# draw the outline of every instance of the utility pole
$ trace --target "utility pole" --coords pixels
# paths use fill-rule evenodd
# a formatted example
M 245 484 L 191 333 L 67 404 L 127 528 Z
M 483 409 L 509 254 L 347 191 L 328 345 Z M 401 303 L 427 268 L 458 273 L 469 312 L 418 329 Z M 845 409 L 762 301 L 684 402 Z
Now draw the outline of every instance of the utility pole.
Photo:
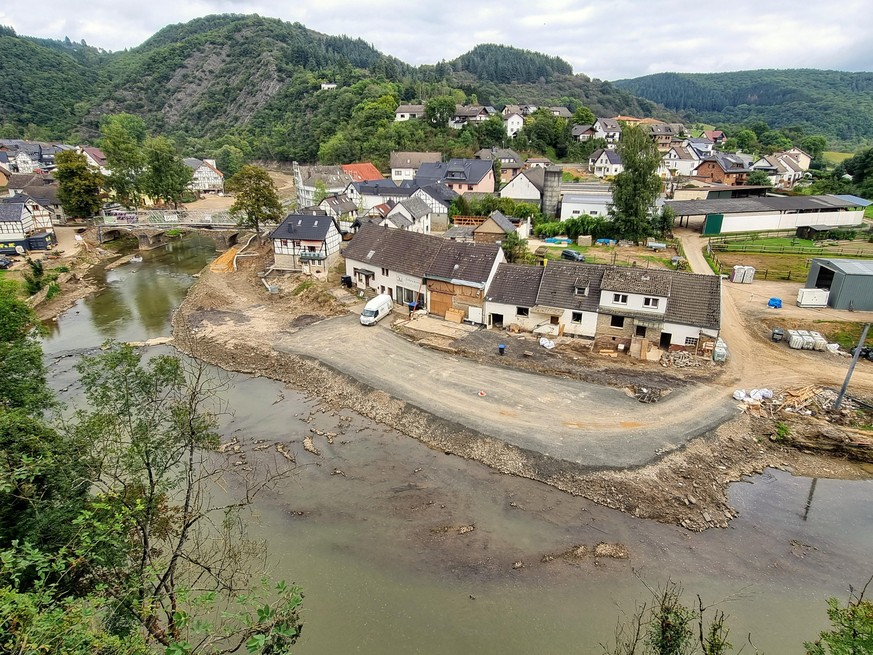
M 841 389 L 837 397 L 833 407 L 834 410 L 839 410 L 848 386 L 856 364 L 859 358 L 862 349 L 866 341 L 867 334 L 870 327 L 870 323 L 867 323 L 863 329 L 860 339 L 856 348 L 845 379 Z

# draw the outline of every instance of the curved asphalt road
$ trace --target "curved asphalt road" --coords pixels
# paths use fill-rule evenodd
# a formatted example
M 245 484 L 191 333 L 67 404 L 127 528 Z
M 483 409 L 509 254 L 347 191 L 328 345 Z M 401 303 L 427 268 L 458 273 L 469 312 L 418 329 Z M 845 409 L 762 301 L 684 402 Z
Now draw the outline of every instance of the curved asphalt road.
M 671 450 L 721 424 L 738 413 L 733 402 L 703 385 L 694 385 L 674 391 L 656 404 L 643 404 L 618 389 L 478 363 L 421 347 L 404 339 L 385 326 L 363 327 L 356 314 L 329 319 L 281 336 L 273 346 L 276 350 L 317 359 L 364 383 L 440 417 L 517 446 L 591 467 L 632 467 L 645 464 L 665 450 Z

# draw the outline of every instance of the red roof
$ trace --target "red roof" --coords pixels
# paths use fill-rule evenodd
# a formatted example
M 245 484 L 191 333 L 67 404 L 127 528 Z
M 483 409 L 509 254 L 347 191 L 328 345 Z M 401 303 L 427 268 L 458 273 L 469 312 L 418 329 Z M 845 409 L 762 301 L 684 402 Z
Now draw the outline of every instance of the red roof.
M 101 166 L 106 164 L 106 157 L 104 153 L 99 148 L 93 147 L 86 147 L 81 150 L 91 156 L 93 160 Z
M 708 138 L 713 141 L 719 139 L 724 138 L 724 133 L 719 130 L 714 130 L 712 131 L 704 131 L 703 134 Z
M 359 182 L 384 179 L 382 173 L 371 163 L 367 162 L 361 163 L 342 165 L 342 169 L 351 176 L 354 182 Z

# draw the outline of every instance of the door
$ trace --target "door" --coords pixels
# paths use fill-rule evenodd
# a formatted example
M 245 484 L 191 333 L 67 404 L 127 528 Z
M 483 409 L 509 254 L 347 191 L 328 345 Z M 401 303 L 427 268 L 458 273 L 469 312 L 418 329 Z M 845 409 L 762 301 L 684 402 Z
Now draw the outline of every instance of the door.
M 707 214 L 705 218 L 702 235 L 716 235 L 721 233 L 724 218 L 723 214 Z
M 660 341 L 659 345 L 662 350 L 668 350 L 671 343 L 672 338 L 672 334 L 668 333 L 662 332 L 660 337 Z
M 430 305 L 429 309 L 430 313 L 436 314 L 440 316 L 445 317 L 447 310 L 453 307 L 453 296 L 454 295 L 440 292 L 431 292 L 430 297 Z

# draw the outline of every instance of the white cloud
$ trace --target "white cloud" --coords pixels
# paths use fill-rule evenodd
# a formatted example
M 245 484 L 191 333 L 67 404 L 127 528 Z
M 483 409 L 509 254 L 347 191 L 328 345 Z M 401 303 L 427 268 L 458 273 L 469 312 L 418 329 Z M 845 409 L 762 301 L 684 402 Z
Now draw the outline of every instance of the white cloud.
M 113 50 L 136 46 L 162 27 L 213 13 L 253 13 L 302 23 L 320 32 L 360 37 L 385 52 L 414 65 L 450 59 L 483 42 L 496 42 L 565 57 L 578 72 L 602 79 L 615 79 L 665 71 L 700 72 L 764 68 L 816 67 L 861 70 L 873 70 L 873 49 L 864 28 L 873 14 L 873 0 L 847 0 L 836 6 L 825 0 L 808 0 L 802 6 L 785 2 L 767 4 L 757 0 L 735 0 L 729 7 L 681 5 L 670 0 L 614 0 L 610 1 L 560 0 L 518 6 L 498 0 L 484 0 L 466 5 L 419 2 L 400 5 L 394 0 L 324 0 L 298 4 L 277 0 L 150 0 L 44 0 L 36 5 L 0 9 L 0 24 L 11 25 L 21 34 L 50 38 L 68 38 Z

